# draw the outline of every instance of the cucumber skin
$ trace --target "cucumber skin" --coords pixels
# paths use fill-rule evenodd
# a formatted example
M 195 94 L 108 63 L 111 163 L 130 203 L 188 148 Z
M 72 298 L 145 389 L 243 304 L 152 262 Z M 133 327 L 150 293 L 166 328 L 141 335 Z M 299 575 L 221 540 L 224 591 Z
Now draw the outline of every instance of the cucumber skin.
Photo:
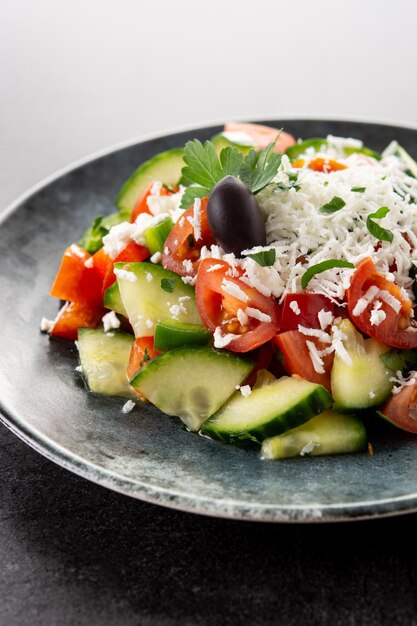
M 203 327 L 193 324 L 182 324 L 169 319 L 155 323 L 154 344 L 155 349 L 159 351 L 166 351 L 185 346 L 196 345 L 207 345 L 211 339 L 211 335 L 210 331 Z
M 142 164 L 135 170 L 121 188 L 115 200 L 116 205 L 121 212 L 125 212 L 130 215 L 138 199 L 148 183 L 153 180 L 160 180 L 160 172 L 164 172 L 164 180 L 161 181 L 168 184 L 177 184 L 181 176 L 181 169 L 185 165 L 182 160 L 183 152 L 183 148 L 175 148 L 158 154 Z M 169 168 L 164 169 L 164 161 L 175 161 L 176 168 L 172 168 L 172 172 L 167 173 Z M 154 176 L 157 171 L 157 177 Z
M 305 398 L 293 407 L 288 409 L 284 415 L 279 415 L 271 419 L 266 423 L 254 427 L 248 430 L 232 434 L 220 431 L 216 429 L 216 414 L 210 416 L 201 429 L 201 434 L 207 435 L 212 438 L 227 443 L 231 443 L 250 440 L 261 444 L 264 439 L 278 435 L 296 427 L 304 423 L 314 416 L 322 412 L 332 404 L 332 399 L 327 390 L 321 385 L 317 385 L 316 389 L 311 392 L 307 398 Z
M 119 287 L 116 280 L 111 286 L 107 288 L 104 294 L 104 306 L 109 309 L 114 311 L 119 314 L 127 318 L 127 314 L 121 298 Z

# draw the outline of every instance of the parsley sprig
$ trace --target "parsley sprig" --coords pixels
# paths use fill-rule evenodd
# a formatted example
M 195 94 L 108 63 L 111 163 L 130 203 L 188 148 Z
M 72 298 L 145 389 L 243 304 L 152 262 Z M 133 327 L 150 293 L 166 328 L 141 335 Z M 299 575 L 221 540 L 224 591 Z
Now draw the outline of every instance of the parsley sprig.
M 182 175 L 193 182 L 186 190 L 182 198 L 181 208 L 187 208 L 193 204 L 195 198 L 201 198 L 209 195 L 211 190 L 220 180 L 229 175 L 238 178 L 255 194 L 259 192 L 270 183 L 276 174 L 281 161 L 281 154 L 272 152 L 275 142 L 270 143 L 262 151 L 251 149 L 245 157 L 236 147 L 226 147 L 217 155 L 215 147 L 211 141 L 206 141 L 203 145 L 198 139 L 186 142 L 184 150 L 184 160 L 186 165 L 182 170 Z

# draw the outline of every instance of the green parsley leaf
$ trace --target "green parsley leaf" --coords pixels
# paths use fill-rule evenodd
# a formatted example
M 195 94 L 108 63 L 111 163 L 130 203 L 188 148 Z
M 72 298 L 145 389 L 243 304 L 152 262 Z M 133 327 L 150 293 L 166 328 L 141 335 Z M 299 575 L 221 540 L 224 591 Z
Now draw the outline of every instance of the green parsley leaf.
M 262 151 L 256 152 L 253 148 L 247 154 L 240 171 L 239 176 L 243 183 L 255 194 L 260 191 L 269 184 L 276 174 L 281 161 L 281 154 L 272 152 L 275 141 L 266 146 Z
M 365 192 L 366 188 L 367 187 L 352 187 L 351 190 L 351 192 L 356 192 L 361 193 Z
M 145 363 L 150 360 L 150 357 L 149 352 L 147 347 L 146 346 L 144 351 L 143 358 L 140 362 L 139 367 L 139 368 L 143 367 L 144 363 Z
M 312 278 L 316 275 L 330 269 L 337 268 L 355 268 L 354 264 L 346 261 L 335 259 L 330 259 L 314 265 L 308 268 L 301 278 L 301 285 L 304 290 Z
M 250 258 L 251 258 L 257 262 L 260 266 L 265 267 L 274 265 L 276 258 L 276 252 L 275 248 L 272 248 L 268 250 L 263 250 L 256 253 L 245 255 Z
M 341 209 L 346 205 L 345 201 L 339 197 L 335 196 L 334 196 L 331 201 L 325 204 L 319 209 L 320 213 L 325 214 L 332 214 Z
M 373 213 L 368 215 L 366 222 L 367 228 L 371 235 L 382 241 L 393 242 L 393 233 L 389 230 L 385 229 L 377 224 L 373 219 L 381 219 L 387 215 L 390 210 L 388 207 L 380 207 L 377 211 Z
M 241 169 L 244 157 L 242 153 L 235 148 L 227 147 L 221 150 L 220 157 L 220 162 L 221 164 L 223 177 L 230 175 L 238 178 L 239 173 Z
M 223 177 L 221 165 L 214 146 L 211 141 L 206 141 L 203 145 L 199 140 L 195 139 L 185 143 L 184 152 L 183 160 L 188 165 L 182 168 L 182 175 L 190 179 L 194 183 L 210 189 Z
M 288 182 L 287 184 L 283 182 L 282 181 L 275 184 L 275 189 L 285 190 L 294 189 L 297 193 L 301 188 L 301 186 L 297 184 L 298 178 L 298 173 L 288 173 Z
M 403 372 L 409 370 L 414 367 L 417 362 L 417 352 L 413 350 L 406 350 L 392 349 L 380 355 L 381 360 L 385 366 L 394 372 L 400 371 Z
M 162 278 L 161 281 L 161 288 L 167 292 L 169 293 L 173 293 L 176 281 L 176 279 L 174 278 Z
M 187 209 L 193 205 L 196 198 L 202 198 L 209 195 L 210 191 L 208 188 L 195 185 L 190 185 L 185 191 L 182 197 L 181 202 L 180 208 Z
M 85 232 L 79 241 L 78 245 L 85 249 L 89 254 L 93 254 L 99 250 L 103 246 L 102 239 L 103 237 L 108 234 L 109 230 L 102 224 L 104 216 L 100 215 L 95 217 L 91 225 Z

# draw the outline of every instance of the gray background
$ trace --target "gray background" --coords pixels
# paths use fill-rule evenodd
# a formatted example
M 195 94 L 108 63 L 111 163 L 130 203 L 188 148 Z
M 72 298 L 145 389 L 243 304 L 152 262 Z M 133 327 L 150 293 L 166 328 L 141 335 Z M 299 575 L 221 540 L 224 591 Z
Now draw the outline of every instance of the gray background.
M 214 120 L 317 115 L 417 122 L 416 38 L 417 10 L 416 0 L 300 0 L 293 2 L 266 0 L 245 3 L 240 0 L 175 0 L 12 0 L 0 1 L 0 207 L 6 205 L 35 182 L 74 160 L 109 145 L 151 132 Z

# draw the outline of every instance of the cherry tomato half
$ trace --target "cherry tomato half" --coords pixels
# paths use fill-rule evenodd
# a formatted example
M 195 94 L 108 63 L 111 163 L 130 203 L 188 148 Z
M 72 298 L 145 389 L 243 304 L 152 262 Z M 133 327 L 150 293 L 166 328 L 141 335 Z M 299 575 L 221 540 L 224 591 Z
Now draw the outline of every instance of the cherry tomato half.
M 403 296 L 399 287 L 394 283 L 388 281 L 377 270 L 371 258 L 366 258 L 358 264 L 356 271 L 352 277 L 350 286 L 346 293 L 347 309 L 351 321 L 359 330 L 386 345 L 393 347 L 407 349 L 417 348 L 417 328 L 410 316 L 412 309 L 412 302 Z M 381 291 L 388 292 L 401 306 L 398 313 L 377 293 L 374 299 L 368 303 L 364 310 L 356 315 L 354 314 L 355 308 L 360 300 L 371 286 L 375 286 Z M 386 318 L 378 324 L 371 324 L 371 312 L 376 298 L 381 302 L 380 310 L 384 312 Z
M 334 317 L 336 308 L 335 304 L 325 296 L 320 294 L 302 293 L 286 294 L 282 304 L 282 315 L 280 329 L 281 332 L 292 330 L 298 330 L 299 325 L 317 329 L 321 328 L 318 316 L 318 313 L 322 310 L 330 312 Z
M 245 284 L 241 279 L 242 271 L 236 270 L 237 276 L 232 275 L 232 268 L 226 261 L 211 258 L 201 261 L 198 271 L 196 285 L 196 297 L 199 314 L 205 326 L 214 333 L 219 326 L 223 334 L 233 334 L 238 335 L 224 347 L 235 352 L 245 352 L 255 349 L 270 340 L 279 330 L 280 311 L 275 298 L 262 295 L 256 289 Z M 265 319 L 257 319 L 253 314 Z M 245 315 L 239 314 L 239 309 Z
M 194 217 L 194 207 L 189 207 L 174 225 L 165 242 L 164 250 L 162 258 L 162 264 L 165 269 L 168 269 L 182 276 L 195 276 L 197 272 L 202 245 L 209 246 L 215 243 L 215 239 L 209 225 L 206 212 L 208 199 L 207 197 L 201 200 L 200 219 L 200 227 L 201 235 L 197 241 L 195 237 L 193 221 Z
M 392 395 L 389 399 L 378 411 L 389 421 L 398 427 L 409 432 L 417 433 L 417 382 L 412 385 L 406 386 L 396 395 Z

